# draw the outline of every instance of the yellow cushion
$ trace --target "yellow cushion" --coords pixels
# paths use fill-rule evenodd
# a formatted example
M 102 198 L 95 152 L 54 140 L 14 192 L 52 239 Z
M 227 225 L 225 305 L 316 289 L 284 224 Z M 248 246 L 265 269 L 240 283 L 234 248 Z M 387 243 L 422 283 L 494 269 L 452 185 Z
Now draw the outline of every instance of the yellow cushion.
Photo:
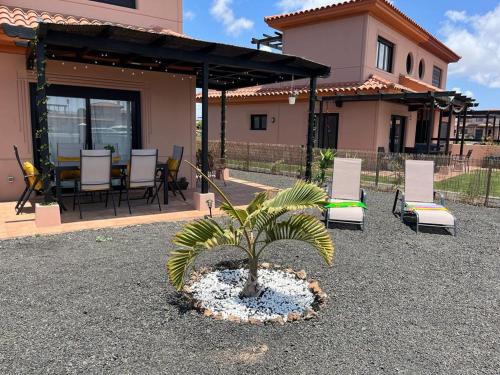
M 58 161 L 65 162 L 76 162 L 80 161 L 80 157 L 77 156 L 73 157 L 58 156 L 57 159 Z
M 173 175 L 177 170 L 179 165 L 179 161 L 171 158 L 168 158 L 167 163 L 167 167 L 170 173 L 171 172 Z M 172 178 L 170 174 L 168 176 L 168 181 L 171 182 L 172 182 Z
M 112 177 L 114 178 L 118 178 L 122 176 L 121 170 L 122 171 L 120 168 L 112 168 Z
M 22 167 L 24 172 L 27 177 L 28 175 L 28 180 L 31 188 L 35 182 L 36 178 L 39 174 L 38 170 L 37 169 L 31 162 L 27 161 L 23 163 Z M 38 181 L 34 188 L 35 190 L 39 191 L 43 188 L 43 184 L 42 181 Z
M 69 180 L 73 180 L 81 178 L 80 177 L 80 171 L 76 170 L 69 170 L 65 171 L 61 171 L 60 176 L 61 181 Z

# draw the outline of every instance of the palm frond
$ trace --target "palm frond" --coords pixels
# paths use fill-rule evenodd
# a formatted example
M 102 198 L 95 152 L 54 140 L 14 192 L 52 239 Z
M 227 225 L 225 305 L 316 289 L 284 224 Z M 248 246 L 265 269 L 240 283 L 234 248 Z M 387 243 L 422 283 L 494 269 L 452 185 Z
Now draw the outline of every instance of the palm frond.
M 248 205 L 246 209 L 247 213 L 250 214 L 260 209 L 263 205 L 267 198 L 267 192 L 265 191 L 263 192 L 257 193 L 254 198 Z
M 325 191 L 319 187 L 313 184 L 307 183 L 303 181 L 299 181 L 292 187 L 281 191 L 272 199 L 265 202 L 264 207 L 269 208 L 271 211 L 285 209 L 289 211 L 311 208 L 316 208 L 321 207 L 325 204 L 327 197 Z
M 246 210 L 244 209 L 239 209 L 235 207 L 232 207 L 225 202 L 221 204 L 220 209 L 221 210 L 227 214 L 227 215 L 241 223 L 246 221 L 248 214 Z
M 213 249 L 220 246 L 238 246 L 241 240 L 241 232 L 235 228 L 224 229 L 216 222 L 212 219 L 204 219 L 188 224 L 179 232 L 174 236 L 173 243 L 181 248 L 171 252 L 167 264 L 167 268 L 170 280 L 176 289 L 181 289 L 184 282 L 184 277 L 194 261 L 202 252 Z
M 291 217 L 287 220 L 267 227 L 266 232 L 266 244 L 276 241 L 283 240 L 297 240 L 308 244 L 315 248 L 326 262 L 330 265 L 332 263 L 334 254 L 334 246 L 331 238 L 323 223 L 314 216 L 303 214 L 298 214 Z

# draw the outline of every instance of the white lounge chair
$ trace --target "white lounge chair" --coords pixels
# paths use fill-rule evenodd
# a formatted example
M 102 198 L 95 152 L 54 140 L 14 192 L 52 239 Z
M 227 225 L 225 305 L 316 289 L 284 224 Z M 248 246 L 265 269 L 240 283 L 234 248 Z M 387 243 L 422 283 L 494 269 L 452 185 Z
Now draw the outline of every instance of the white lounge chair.
M 361 168 L 362 159 L 334 158 L 334 164 L 333 179 L 331 189 L 329 202 L 332 207 L 327 209 L 325 213 L 325 223 L 328 228 L 330 222 L 357 224 L 364 230 L 365 218 L 365 199 L 366 195 L 363 189 L 360 188 Z
M 434 203 L 435 194 L 433 185 L 434 181 L 434 161 L 412 160 L 406 160 L 405 165 L 405 186 L 404 193 L 398 190 L 395 199 L 393 207 L 393 213 L 396 213 L 398 198 L 401 202 L 399 215 L 403 223 L 406 217 L 416 217 L 416 233 L 419 233 L 419 226 L 427 226 L 447 228 L 454 230 L 454 236 L 457 232 L 456 219 L 444 206 L 444 199 L 440 194 L 440 204 Z

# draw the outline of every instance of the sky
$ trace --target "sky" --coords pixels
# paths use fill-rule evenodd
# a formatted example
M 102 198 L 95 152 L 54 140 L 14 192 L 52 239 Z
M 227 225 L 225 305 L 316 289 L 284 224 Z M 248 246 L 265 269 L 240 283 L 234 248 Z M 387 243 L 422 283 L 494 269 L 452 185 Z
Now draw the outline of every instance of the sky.
M 391 0 L 394 5 L 451 48 L 462 57 L 460 62 L 449 66 L 447 89 L 459 91 L 473 96 L 480 104 L 479 108 L 500 108 L 500 0 Z M 184 0 L 184 32 L 194 38 L 252 47 L 250 42 L 252 37 L 259 37 L 264 33 L 272 34 L 273 30 L 268 27 L 263 20 L 265 16 L 339 2 L 334 0 Z

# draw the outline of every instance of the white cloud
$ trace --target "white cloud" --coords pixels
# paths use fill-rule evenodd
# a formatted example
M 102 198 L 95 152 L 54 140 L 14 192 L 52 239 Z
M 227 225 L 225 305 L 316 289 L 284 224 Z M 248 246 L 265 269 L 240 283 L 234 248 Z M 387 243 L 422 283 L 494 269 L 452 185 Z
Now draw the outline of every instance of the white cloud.
M 447 19 L 441 31 L 445 38 L 444 43 L 462 57 L 461 61 L 456 64 L 451 64 L 449 70 L 449 74 L 469 79 L 479 84 L 492 88 L 500 88 L 500 2 L 495 9 L 482 15 L 470 15 L 463 11 L 450 11 L 446 12 Z
M 289 12 L 293 11 L 300 10 L 310 9 L 322 6 L 336 4 L 346 2 L 346 0 L 278 0 L 278 7 L 284 12 Z M 388 0 L 389 3 L 393 4 L 393 0 Z
M 190 21 L 195 19 L 196 15 L 193 11 L 187 10 L 186 10 L 183 15 L 184 19 Z
M 231 8 L 232 0 L 214 0 L 210 11 L 217 21 L 221 22 L 225 27 L 226 32 L 231 35 L 238 36 L 242 31 L 250 29 L 254 26 L 254 22 L 246 18 L 242 17 L 237 18 L 234 13 L 233 9 Z

